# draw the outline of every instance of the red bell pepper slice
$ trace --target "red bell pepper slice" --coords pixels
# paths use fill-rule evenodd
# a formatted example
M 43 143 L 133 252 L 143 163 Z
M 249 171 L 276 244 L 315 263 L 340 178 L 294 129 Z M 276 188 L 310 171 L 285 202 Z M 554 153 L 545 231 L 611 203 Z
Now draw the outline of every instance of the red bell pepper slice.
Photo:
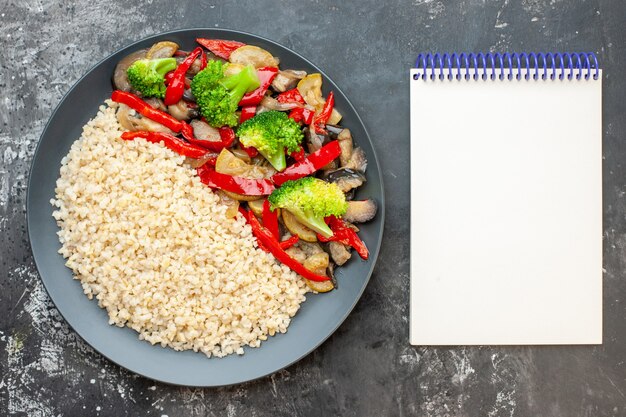
M 257 107 L 256 105 L 252 105 L 250 106 L 246 106 L 242 107 L 239 122 L 239 124 L 241 124 L 247 120 L 255 116 Z
M 295 245 L 300 240 L 298 235 L 294 235 L 292 236 L 286 240 L 280 242 L 280 247 L 284 250 L 285 250 Z
M 178 103 L 183 96 L 184 90 L 186 86 L 185 81 L 185 75 L 197 57 L 201 55 L 203 51 L 201 47 L 198 47 L 191 52 L 178 67 L 174 70 L 174 74 L 171 79 L 166 89 L 164 100 L 164 104 L 169 106 Z
M 263 225 L 266 228 L 270 231 L 277 241 L 280 239 L 277 212 L 271 210 L 269 200 L 266 199 L 263 204 L 263 209 L 262 213 Z
M 296 160 L 298 162 L 303 161 L 305 158 L 305 154 L 304 149 L 301 145 L 300 148 L 298 150 L 291 153 L 290 156 Z
M 254 157 L 258 156 L 259 153 L 257 149 L 253 147 L 247 147 L 243 146 L 240 142 L 240 145 L 241 149 L 245 151 L 250 158 L 254 158 Z
M 223 127 L 219 128 L 220 137 L 220 141 L 208 141 L 195 138 L 192 126 L 184 122 L 183 128 L 181 130 L 183 137 L 191 143 L 209 150 L 217 152 L 221 151 L 222 149 L 230 147 L 234 143 L 235 137 L 234 131 L 229 127 Z
M 330 163 L 340 155 L 341 151 L 338 141 L 334 140 L 325 145 L 317 151 L 308 155 L 305 159 L 286 168 L 284 171 L 274 174 L 271 178 L 274 183 L 279 186 L 290 180 L 295 180 L 310 175 Z
M 330 216 L 325 219 L 327 223 L 333 232 L 333 234 L 329 239 L 320 234 L 317 235 L 319 241 L 324 242 L 335 241 L 354 248 L 361 257 L 363 259 L 367 260 L 369 256 L 369 252 L 364 242 L 358 237 L 357 233 L 342 220 L 334 216 Z
M 325 131 L 321 126 L 326 124 L 330 117 L 332 113 L 334 106 L 334 93 L 331 91 L 328 95 L 326 101 L 322 110 L 319 114 L 315 116 L 313 120 L 313 124 L 315 131 L 319 133 Z
M 201 54 L 200 57 L 200 70 L 201 70 L 205 69 L 208 63 L 207 54 L 203 50 Z
M 278 72 L 278 68 L 274 67 L 265 67 L 257 69 L 257 75 L 260 82 L 260 86 L 256 89 L 250 92 L 245 94 L 239 102 L 239 106 L 244 106 L 257 105 L 261 102 L 271 83 Z
M 143 116 L 163 125 L 178 134 L 182 129 L 185 123 L 178 120 L 169 114 L 155 108 L 150 105 L 134 94 L 118 90 L 114 90 L 110 98 L 115 102 L 125 104 L 139 113 Z
M 288 117 L 291 118 L 297 122 L 301 122 L 305 124 L 310 125 L 313 121 L 315 115 L 314 112 L 308 109 L 302 107 L 300 108 L 296 108 L 291 110 Z
M 210 187 L 245 195 L 251 195 L 259 196 L 271 194 L 274 189 L 273 183 L 266 179 L 252 179 L 233 176 L 216 172 L 213 168 L 205 164 L 197 169 L 197 173 L 200 178 L 201 182 Z
M 277 95 L 277 101 L 281 103 L 296 103 L 305 104 L 305 100 L 300 93 L 297 88 L 293 88 L 293 89 L 286 91 Z
M 136 138 L 143 138 L 152 143 L 158 143 L 163 142 L 166 147 L 179 154 L 185 156 L 198 159 L 206 155 L 207 150 L 189 143 L 177 137 L 167 133 L 140 131 L 135 131 L 133 132 L 126 132 L 122 133 L 121 138 L 125 140 L 132 140 Z
M 306 268 L 300 263 L 290 256 L 285 250 L 281 248 L 280 243 L 277 241 L 269 230 L 261 225 L 254 215 L 251 212 L 247 217 L 249 223 L 252 229 L 254 235 L 259 243 L 265 247 L 276 259 L 289 268 L 306 279 L 313 281 L 327 281 L 331 279 L 326 276 L 316 274 Z
M 228 60 L 232 52 L 237 49 L 241 47 L 247 45 L 240 42 L 229 40 L 213 39 L 197 38 L 195 41 L 210 51 L 217 56 L 224 59 Z

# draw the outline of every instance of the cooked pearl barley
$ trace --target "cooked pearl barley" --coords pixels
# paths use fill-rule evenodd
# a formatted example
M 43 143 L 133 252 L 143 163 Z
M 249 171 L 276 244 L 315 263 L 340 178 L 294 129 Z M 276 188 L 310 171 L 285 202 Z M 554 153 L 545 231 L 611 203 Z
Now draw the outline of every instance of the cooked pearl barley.
M 127 142 L 119 139 L 122 130 L 115 117 L 116 104 L 109 101 L 84 128 L 81 138 L 73 144 L 67 156 L 63 158 L 55 198 L 51 202 L 55 208 L 53 215 L 61 229 L 58 233 L 62 247 L 60 251 L 88 297 L 97 299 L 99 306 L 107 310 L 110 324 L 129 327 L 137 331 L 141 340 L 178 350 L 192 349 L 213 356 L 221 357 L 232 353 L 243 354 L 243 346 L 259 347 L 261 342 L 277 332 L 284 333 L 303 300 L 308 288 L 301 278 L 284 266 L 280 266 L 270 254 L 258 249 L 250 228 L 241 215 L 234 219 L 226 218 L 226 207 L 219 203 L 219 198 L 200 182 L 194 171 L 182 163 L 185 159 L 159 144 L 151 144 L 142 139 Z

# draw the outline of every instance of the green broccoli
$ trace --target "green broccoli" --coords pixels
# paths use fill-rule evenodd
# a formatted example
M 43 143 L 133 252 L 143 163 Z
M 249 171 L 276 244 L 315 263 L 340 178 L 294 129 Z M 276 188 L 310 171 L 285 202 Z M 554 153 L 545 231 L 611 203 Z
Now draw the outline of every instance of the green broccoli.
M 267 111 L 259 114 L 241 124 L 237 131 L 239 140 L 244 146 L 256 148 L 271 164 L 276 170 L 281 171 L 286 168 L 285 149 L 289 152 L 293 152 L 298 150 L 303 139 L 303 134 L 300 125 L 283 112 L 277 111 Z
M 277 189 L 268 197 L 271 209 L 281 208 L 290 212 L 302 223 L 325 237 L 331 237 L 333 233 L 324 220 L 325 217 L 333 215 L 338 217 L 344 215 L 347 209 L 347 204 L 344 193 L 336 184 L 326 182 L 314 177 L 305 177 L 297 180 L 285 182 L 281 187 Z
M 166 88 L 165 83 L 165 74 L 175 69 L 177 65 L 176 58 L 162 58 L 160 59 L 141 59 L 136 61 L 128 67 L 127 71 L 128 79 L 133 88 L 141 93 L 145 97 L 153 97 L 164 98 Z
M 225 67 L 222 61 L 214 60 L 208 63 L 205 69 L 196 74 L 192 80 L 191 90 L 195 97 L 201 113 L 210 125 L 217 127 L 237 125 L 238 121 L 237 111 L 239 102 L 246 93 L 254 90 L 260 86 L 260 81 L 253 66 L 249 65 L 235 75 L 224 76 Z

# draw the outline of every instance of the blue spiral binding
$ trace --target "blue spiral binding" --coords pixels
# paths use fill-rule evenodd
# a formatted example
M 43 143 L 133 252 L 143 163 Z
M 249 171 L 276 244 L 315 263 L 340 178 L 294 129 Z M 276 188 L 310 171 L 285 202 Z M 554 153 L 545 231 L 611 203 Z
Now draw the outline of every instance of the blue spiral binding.
M 540 80 L 555 79 L 558 72 L 558 80 L 579 80 L 592 78 L 597 81 L 599 75 L 599 67 L 597 58 L 594 52 L 577 53 L 469 53 L 420 53 L 417 57 L 415 67 L 418 71 L 414 74 L 413 79 L 432 80 L 479 80 L 479 75 L 475 72 L 472 77 L 469 70 L 476 69 L 485 69 L 481 77 L 482 80 L 522 80 L 522 70 L 526 70 L 523 79 L 528 80 Z M 448 70 L 447 78 L 443 70 Z

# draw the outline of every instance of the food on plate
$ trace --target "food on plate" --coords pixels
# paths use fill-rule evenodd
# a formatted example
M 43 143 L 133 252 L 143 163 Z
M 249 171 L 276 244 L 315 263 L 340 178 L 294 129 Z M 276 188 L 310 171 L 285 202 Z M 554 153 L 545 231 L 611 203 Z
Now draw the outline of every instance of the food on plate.
M 62 247 L 60 251 L 87 295 L 108 311 L 111 324 L 132 327 L 142 339 L 178 350 L 192 349 L 217 357 L 242 352 L 244 346 L 258 347 L 269 335 L 285 331 L 308 291 L 323 293 L 336 289 L 335 267 L 351 261 L 353 251 L 364 260 L 370 256 L 355 224 L 374 219 L 378 204 L 367 196 L 355 201 L 355 192 L 366 180 L 367 156 L 354 142 L 350 130 L 340 125 L 342 115 L 335 107 L 334 92 L 323 95 L 321 74 L 281 67 L 279 58 L 257 46 L 229 40 L 197 39 L 200 46 L 187 53 L 172 41 L 163 41 L 128 55 L 119 62 L 112 77 L 114 91 L 63 160 L 53 203 Z

